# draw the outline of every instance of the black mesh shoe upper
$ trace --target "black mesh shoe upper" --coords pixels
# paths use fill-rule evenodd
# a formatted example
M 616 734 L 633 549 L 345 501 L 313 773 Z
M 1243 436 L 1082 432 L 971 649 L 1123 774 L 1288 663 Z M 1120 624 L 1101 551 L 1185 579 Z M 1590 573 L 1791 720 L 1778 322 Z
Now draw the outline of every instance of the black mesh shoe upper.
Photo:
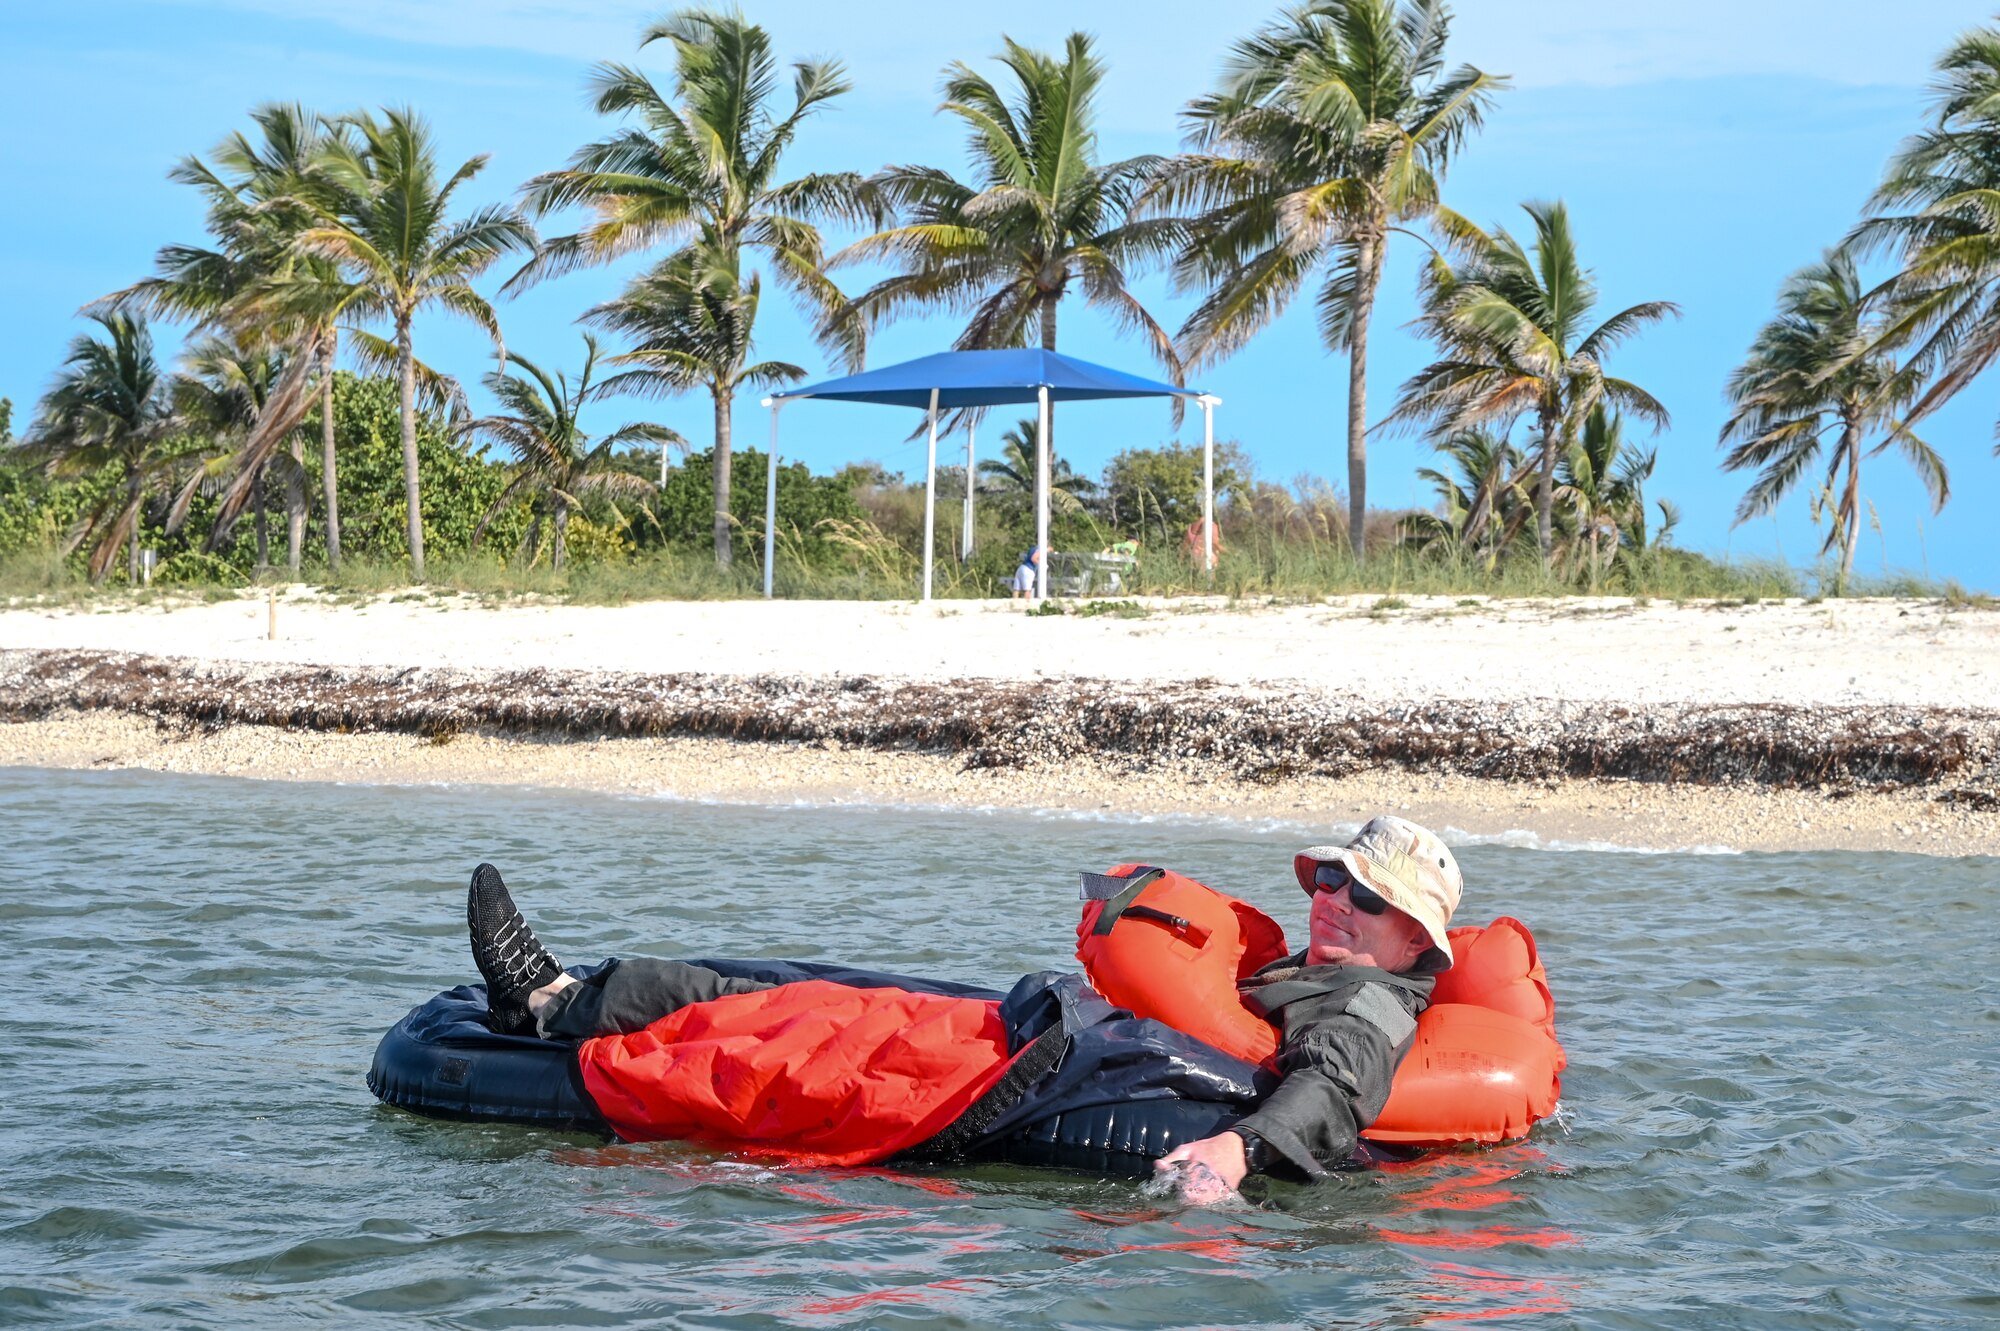
M 510 1034 L 534 1034 L 535 1024 L 527 1006 L 527 996 L 534 990 L 555 980 L 563 972 L 559 963 L 539 941 L 516 908 L 498 871 L 491 864 L 482 864 L 474 871 L 468 894 L 467 916 L 473 958 L 487 987 L 489 1009 L 495 1030 Z

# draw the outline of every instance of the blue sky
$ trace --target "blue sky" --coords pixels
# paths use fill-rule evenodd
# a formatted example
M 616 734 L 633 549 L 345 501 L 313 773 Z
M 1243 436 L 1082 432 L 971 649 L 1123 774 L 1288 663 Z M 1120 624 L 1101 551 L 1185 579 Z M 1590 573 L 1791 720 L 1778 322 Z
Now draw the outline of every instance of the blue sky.
M 1653 389 L 1673 411 L 1651 492 L 1681 504 L 1680 545 L 1720 554 L 1807 559 L 1818 544 L 1802 494 L 1771 518 L 1731 525 L 1745 478 L 1718 471 L 1721 390 L 1787 274 L 1843 235 L 1898 141 L 1922 122 L 1930 62 L 1956 33 L 1986 17 L 1978 7 L 1913 0 L 1898 4 L 1684 1 L 1673 10 L 1563 0 L 1461 3 L 1454 55 L 1516 82 L 1446 182 L 1447 202 L 1480 222 L 1520 228 L 1525 199 L 1567 199 L 1585 260 L 1596 269 L 1606 313 L 1639 300 L 1673 299 L 1686 315 L 1622 350 L 1615 370 Z M 83 303 L 146 273 L 160 244 L 201 239 L 198 199 L 164 177 L 179 155 L 206 151 L 262 100 L 297 100 L 326 110 L 408 103 L 431 119 L 450 158 L 492 154 L 466 198 L 497 201 L 610 126 L 586 106 L 584 76 L 595 59 L 632 59 L 636 31 L 665 7 L 622 0 L 357 0 L 309 15 L 285 0 L 112 1 L 63 7 L 17 4 L 0 9 L 0 48 L 10 55 L 0 90 L 0 156 L 13 187 L 0 197 L 0 390 L 24 417 L 56 368 Z M 857 88 L 801 135 L 794 170 L 872 169 L 888 161 L 963 166 L 960 136 L 933 112 L 941 67 L 989 57 L 1002 35 L 1053 47 L 1075 25 L 1094 32 L 1111 67 L 1100 132 L 1107 156 L 1176 149 L 1180 105 L 1208 85 L 1227 45 L 1271 11 L 1173 0 L 1082 5 L 1018 0 L 1001 16 L 904 0 L 849 7 L 773 0 L 748 6 L 787 57 L 835 55 L 847 63 Z M 1922 428 L 1952 466 L 1953 500 L 1934 518 L 1915 479 L 1890 456 L 1867 463 L 1863 482 L 1882 531 L 1864 530 L 1858 568 L 1915 570 L 1989 589 L 2000 586 L 2000 552 L 1984 515 L 2000 501 L 2000 459 L 1991 456 L 2000 382 L 1989 375 Z M 1199 383 L 1224 398 L 1217 435 L 1240 440 L 1267 479 L 1344 475 L 1345 367 L 1318 347 L 1309 308 L 1301 307 Z M 867 456 L 920 475 L 906 413 L 820 405 L 787 412 L 783 448 L 822 469 Z M 509 345 L 548 366 L 580 359 L 576 314 L 614 293 L 631 264 L 556 280 L 500 307 Z M 1428 358 L 1407 328 L 1418 246 L 1403 242 L 1384 285 L 1371 366 L 1370 419 L 1386 412 L 1396 385 Z M 1172 435 L 1163 409 L 1126 405 L 1069 408 L 1060 443 L 1080 470 Z M 1377 437 L 1371 448 L 1371 499 L 1382 506 L 1430 500 L 1413 475 L 1434 456 L 1419 440 Z M 1072 300 L 1063 320 L 1065 351 L 1148 372 L 1144 350 Z M 420 355 L 470 381 L 491 366 L 480 337 L 436 318 L 418 327 Z M 758 352 L 826 371 L 797 314 L 774 292 L 766 302 Z M 900 324 L 876 339 L 874 365 L 938 349 L 956 326 L 936 321 Z M 705 398 L 658 405 L 604 403 L 600 426 L 644 415 L 706 438 Z M 1170 327 L 1188 308 L 1156 279 L 1141 291 Z M 738 405 L 738 439 L 762 444 L 766 416 L 750 401 Z

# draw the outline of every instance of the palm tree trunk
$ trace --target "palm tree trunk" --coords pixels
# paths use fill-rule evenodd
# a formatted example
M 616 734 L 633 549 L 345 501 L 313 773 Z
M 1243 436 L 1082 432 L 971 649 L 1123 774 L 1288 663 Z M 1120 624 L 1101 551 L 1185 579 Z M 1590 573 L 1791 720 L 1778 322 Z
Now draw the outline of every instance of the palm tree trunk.
M 329 571 L 338 572 L 340 565 L 341 553 L 335 453 L 334 380 L 333 374 L 334 344 L 330 338 L 327 348 L 322 393 L 322 461 L 323 493 L 326 517 L 325 530 Z
M 1369 326 L 1381 272 L 1382 240 L 1377 237 L 1365 237 L 1358 243 L 1355 298 L 1350 331 L 1350 364 L 1347 439 L 1349 502 L 1349 542 L 1357 564 L 1366 560 L 1366 381 Z
M 288 475 L 286 489 L 288 516 L 287 534 L 288 550 L 288 567 L 293 580 L 298 577 L 301 565 L 306 519 L 306 507 L 303 478 L 304 474 L 304 447 L 302 434 L 294 430 L 291 451 L 295 466 Z
M 715 442 L 712 455 L 712 482 L 715 502 L 713 535 L 717 568 L 726 569 L 732 566 L 731 481 L 732 457 L 731 414 L 734 389 L 717 384 L 713 388 Z
M 414 363 L 410 317 L 406 314 L 399 317 L 397 323 L 397 339 L 402 445 L 404 462 L 408 534 L 413 580 L 420 583 L 424 581 L 425 569 L 414 399 Z
M 132 512 L 128 558 L 128 585 L 135 587 L 139 586 L 140 546 L 143 513 L 140 501 L 141 483 L 139 473 L 135 468 L 129 478 L 128 503 Z
M 1556 440 L 1557 418 L 1544 411 L 1540 422 L 1542 434 L 1538 464 L 1537 493 L 1536 497 L 1538 541 L 1543 571 L 1546 575 L 1550 571 L 1552 558 L 1552 519 L 1553 481 L 1557 459 Z
M 1840 446 L 1846 456 L 1847 478 L 1840 504 L 1840 517 L 1845 526 L 1843 555 L 1836 594 L 1845 596 L 1858 543 L 1860 497 L 1859 492 L 1860 422 L 1857 414 L 1844 413 Z
M 1040 299 L 1038 320 L 1041 344 L 1044 351 L 1054 353 L 1057 347 L 1058 311 L 1061 292 L 1044 294 Z M 1056 457 L 1055 448 L 1056 418 L 1055 403 L 1051 399 L 1047 415 L 1047 439 L 1042 442 L 1053 472 Z M 1032 472 L 1039 477 L 1039 470 Z M 1035 465 L 1031 458 L 1031 469 Z
M 554 499 L 552 568 L 559 573 L 564 569 L 566 561 L 566 530 L 569 517 L 569 506 L 563 498 L 557 495 Z
M 269 534 L 266 507 L 265 483 L 267 478 L 266 473 L 260 469 L 253 487 L 254 505 L 254 522 L 256 541 L 256 567 L 260 572 L 269 565 Z

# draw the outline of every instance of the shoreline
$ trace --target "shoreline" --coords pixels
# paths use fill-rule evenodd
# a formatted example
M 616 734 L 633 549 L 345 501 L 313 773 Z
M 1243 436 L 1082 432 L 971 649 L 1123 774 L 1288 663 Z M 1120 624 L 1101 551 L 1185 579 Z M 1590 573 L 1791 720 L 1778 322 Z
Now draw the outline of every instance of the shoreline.
M 1937 855 L 2000 854 L 2000 614 L 1933 603 L 1602 603 L 1336 599 L 1310 604 L 1132 605 L 1130 612 L 1027 616 L 1016 603 L 681 602 L 618 607 L 482 606 L 473 598 L 411 593 L 354 602 L 294 594 L 110 611 L 0 610 L 0 764 L 52 768 L 131 768 L 279 779 L 531 787 L 746 804 L 1038 810 L 1121 819 L 1192 816 L 1299 824 L 1316 838 L 1380 811 L 1400 812 L 1468 838 L 1666 850 L 1907 850 Z
M 1993 854 L 2000 845 L 2000 809 L 1941 804 L 1919 789 L 1836 793 L 1746 785 L 1673 785 L 1591 777 L 1523 782 L 1383 768 L 1337 776 L 1293 775 L 1254 785 L 1212 763 L 1136 769 L 1089 758 L 1052 766 L 970 768 L 952 755 L 908 749 L 849 748 L 837 742 L 753 741 L 685 737 L 549 739 L 460 731 L 433 734 L 318 731 L 255 724 L 181 725 L 122 711 L 65 709 L 37 719 L 0 723 L 0 765 L 79 770 L 140 770 L 256 779 L 564 790 L 619 797 L 768 806 L 811 804 L 876 808 L 948 809 L 1131 820 L 1182 817 L 1296 824 L 1310 837 L 1358 824 L 1376 812 L 1398 812 L 1446 832 L 1454 839 L 1551 847 L 1656 851 L 1899 851 L 1945 856 Z

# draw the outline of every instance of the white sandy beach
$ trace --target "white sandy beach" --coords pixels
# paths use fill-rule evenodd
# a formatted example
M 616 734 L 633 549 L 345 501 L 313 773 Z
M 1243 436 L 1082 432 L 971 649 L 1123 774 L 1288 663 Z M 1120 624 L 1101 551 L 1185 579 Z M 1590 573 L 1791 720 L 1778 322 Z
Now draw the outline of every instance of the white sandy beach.
M 1639 605 L 1615 598 L 1520 601 L 1418 598 L 1389 610 L 1376 595 L 1281 607 L 1211 602 L 1153 603 L 1143 618 L 1027 616 L 1021 602 L 651 602 L 612 608 L 516 604 L 488 608 L 472 597 L 405 594 L 359 603 L 297 592 L 279 597 L 274 639 L 264 598 L 110 610 L 0 609 L 0 648 L 116 650 L 158 656 L 301 664 L 857 676 L 1014 680 L 1060 677 L 1193 681 L 1319 690 L 1379 700 L 1544 698 L 1629 704 L 1757 702 L 1990 707 L 2000 700 L 2000 611 L 1927 602 L 1878 601 Z

